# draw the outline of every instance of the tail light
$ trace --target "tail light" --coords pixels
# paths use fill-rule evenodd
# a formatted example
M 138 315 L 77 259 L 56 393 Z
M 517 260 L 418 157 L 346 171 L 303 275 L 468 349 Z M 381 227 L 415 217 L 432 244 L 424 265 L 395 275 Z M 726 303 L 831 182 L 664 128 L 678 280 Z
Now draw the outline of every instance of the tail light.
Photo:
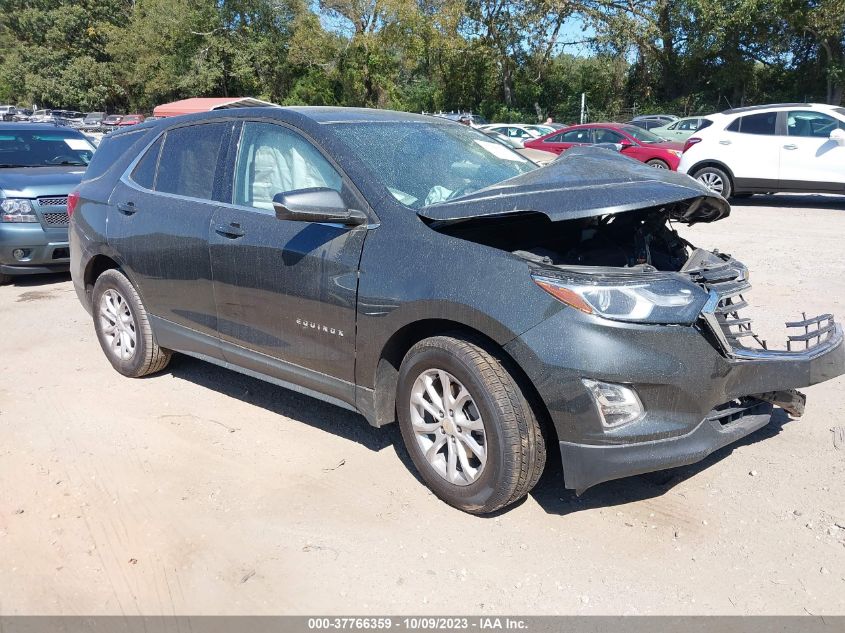
M 696 137 L 692 137 L 687 139 L 684 145 L 682 152 L 684 153 L 694 145 L 702 141 L 701 140 L 701 139 Z
M 67 213 L 69 218 L 73 216 L 80 198 L 80 193 L 76 190 L 68 194 L 67 203 Z

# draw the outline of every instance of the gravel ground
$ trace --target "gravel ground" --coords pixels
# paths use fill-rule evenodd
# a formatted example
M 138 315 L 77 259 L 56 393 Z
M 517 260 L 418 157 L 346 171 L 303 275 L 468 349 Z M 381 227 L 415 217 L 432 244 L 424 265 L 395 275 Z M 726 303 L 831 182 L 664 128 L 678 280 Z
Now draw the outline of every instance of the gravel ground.
M 835 449 L 833 428 L 845 425 L 845 378 L 808 388 L 808 413 L 798 422 L 779 414 L 767 428 L 691 467 L 604 484 L 578 498 L 562 488 L 559 469 L 548 471 L 534 493 L 510 511 L 485 519 L 463 514 L 439 502 L 409 471 L 397 428 L 371 429 L 360 416 L 187 357 L 178 357 L 162 375 L 135 381 L 115 374 L 100 351 L 92 326 L 65 275 L 16 282 L 0 292 L 0 614 L 303 614 L 307 613 L 554 614 L 845 614 L 845 447 Z M 731 252 L 751 268 L 753 305 L 761 327 L 775 342 L 784 338 L 781 322 L 801 312 L 845 314 L 845 203 L 842 198 L 779 195 L 745 200 L 726 221 L 684 230 L 684 235 L 699 245 Z

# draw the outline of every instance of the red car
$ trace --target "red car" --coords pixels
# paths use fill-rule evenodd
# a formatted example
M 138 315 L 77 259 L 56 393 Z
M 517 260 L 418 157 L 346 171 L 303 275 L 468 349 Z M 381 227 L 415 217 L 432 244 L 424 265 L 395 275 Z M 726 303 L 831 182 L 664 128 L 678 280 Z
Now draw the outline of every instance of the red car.
M 117 125 L 120 126 L 129 126 L 137 124 L 144 122 L 145 118 L 142 114 L 128 114 L 123 117 Z
M 593 123 L 572 126 L 524 143 L 526 148 L 538 149 L 560 154 L 574 146 L 592 145 L 598 143 L 610 143 L 622 145 L 621 153 L 657 168 L 677 170 L 683 148 L 683 143 L 667 141 L 648 131 L 633 125 L 612 123 Z

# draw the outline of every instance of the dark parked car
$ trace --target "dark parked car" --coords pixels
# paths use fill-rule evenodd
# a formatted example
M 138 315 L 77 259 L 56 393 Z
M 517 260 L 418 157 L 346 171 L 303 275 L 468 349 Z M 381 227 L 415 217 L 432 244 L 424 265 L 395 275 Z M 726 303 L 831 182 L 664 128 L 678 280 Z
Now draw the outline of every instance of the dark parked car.
M 69 261 L 67 200 L 69 192 L 77 186 L 94 151 L 94 147 L 81 133 L 69 128 L 56 127 L 35 123 L 0 123 L 0 284 L 9 282 L 15 275 L 67 271 Z
M 627 125 L 633 125 L 648 130 L 667 125 L 676 121 L 680 118 L 675 115 L 661 114 L 652 114 L 648 115 L 641 115 L 633 118 Z
M 102 112 L 88 112 L 83 119 L 82 128 L 99 128 L 103 123 L 104 118 L 106 117 L 106 113 Z
M 744 315 L 748 270 L 732 256 L 691 247 L 669 224 L 717 221 L 730 213 L 727 201 L 685 175 L 656 170 L 601 148 L 578 148 L 542 168 L 475 130 L 434 117 L 373 110 L 330 108 L 259 108 L 198 114 L 142 124 L 104 138 L 80 186 L 71 222 L 72 275 L 78 296 L 92 317 L 104 353 L 117 371 L 132 378 L 163 370 L 175 350 L 359 411 L 376 427 L 398 420 L 410 457 L 426 483 L 445 501 L 469 512 L 486 513 L 511 504 L 530 492 L 543 470 L 548 449 L 561 451 L 565 486 L 580 491 L 607 480 L 693 462 L 767 424 L 776 405 L 800 416 L 805 399 L 794 388 L 833 378 L 845 371 L 842 328 L 828 316 L 800 319 L 787 350 L 760 345 Z

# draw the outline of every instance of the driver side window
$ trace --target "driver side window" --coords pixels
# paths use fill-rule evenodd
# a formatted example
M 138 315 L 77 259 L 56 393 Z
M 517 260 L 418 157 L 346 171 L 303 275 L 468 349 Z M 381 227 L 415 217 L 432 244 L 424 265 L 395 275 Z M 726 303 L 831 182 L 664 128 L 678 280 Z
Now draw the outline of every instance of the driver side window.
M 342 188 L 342 177 L 314 146 L 299 134 L 285 127 L 270 123 L 246 122 L 243 128 L 236 165 L 234 195 L 234 204 L 273 211 L 272 199 L 278 194 L 303 189 L 318 187 L 330 188 L 340 192 Z

